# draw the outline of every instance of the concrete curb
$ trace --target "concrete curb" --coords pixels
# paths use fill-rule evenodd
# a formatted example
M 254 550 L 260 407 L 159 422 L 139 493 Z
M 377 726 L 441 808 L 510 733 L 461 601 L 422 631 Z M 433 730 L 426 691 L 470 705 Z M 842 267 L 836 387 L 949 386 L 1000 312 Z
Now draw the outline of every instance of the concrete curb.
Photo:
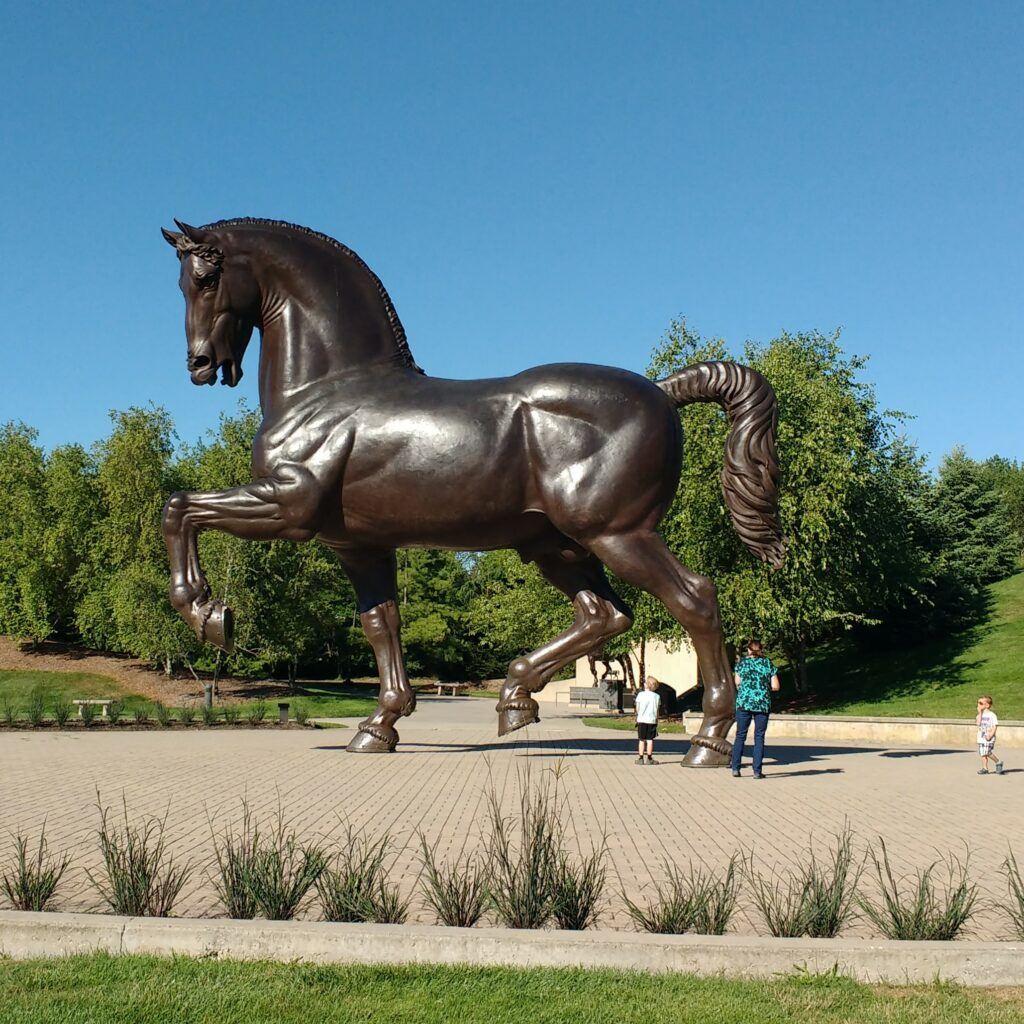
M 186 919 L 127 918 L 103 915 L 0 911 L 0 955 L 21 959 L 106 951 L 115 954 L 181 955 L 212 958 L 348 964 L 454 964 L 482 966 L 614 968 L 652 973 L 677 972 L 706 976 L 765 977 L 797 971 L 823 972 L 834 970 L 863 982 L 930 983 L 938 979 L 973 986 L 1024 986 L 1024 943 L 922 942 L 851 939 L 819 940 L 734 936 L 667 936 L 622 932 L 527 931 L 490 928 L 462 929 L 416 925 L 381 925 Z
M 830 715 L 801 715 L 785 713 L 772 713 L 769 725 L 768 739 L 793 738 L 819 741 L 860 742 L 889 747 L 936 747 L 973 752 L 976 748 L 977 726 L 973 720 L 863 717 Z M 999 722 L 997 749 L 1024 749 L 1024 722 L 1014 721 Z M 701 712 L 687 712 L 681 717 L 686 733 L 696 732 L 703 717 Z

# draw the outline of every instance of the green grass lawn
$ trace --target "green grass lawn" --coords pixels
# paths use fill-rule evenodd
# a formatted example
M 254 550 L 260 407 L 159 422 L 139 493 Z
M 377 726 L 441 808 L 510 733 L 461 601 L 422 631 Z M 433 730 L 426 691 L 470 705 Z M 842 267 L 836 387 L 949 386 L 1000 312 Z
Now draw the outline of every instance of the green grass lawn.
M 809 667 L 809 680 L 815 693 L 814 704 L 805 712 L 894 717 L 974 718 L 977 696 L 987 693 L 994 698 L 996 712 L 1001 719 L 1024 719 L 1024 572 L 991 586 L 990 614 L 986 621 L 971 629 L 930 643 L 901 650 L 880 650 L 866 655 L 846 646 L 813 661 Z
M 45 961 L 5 961 L 0 968 L 2 1019 L 9 1024 L 180 1024 L 325 1024 L 329 1022 L 401 1022 L 405 1024 L 648 1024 L 693 1022 L 751 1024 L 877 1022 L 894 1024 L 1001 1024 L 1024 1021 L 1024 994 L 1019 990 L 966 989 L 943 985 L 902 987 L 868 986 L 830 976 L 797 976 L 766 981 L 730 981 L 673 975 L 652 976 L 605 971 L 488 969 L 453 967 L 352 967 L 92 955 Z
M 635 732 L 636 726 L 634 719 L 630 714 L 621 716 L 589 716 L 582 719 L 585 725 L 598 728 L 610 729 Z M 675 733 L 684 733 L 685 729 L 681 723 L 659 722 L 658 727 L 658 734 Z
M 52 708 L 55 700 L 94 699 L 118 699 L 124 704 L 125 718 L 131 718 L 138 707 L 152 708 L 153 702 L 145 697 L 127 692 L 116 680 L 102 675 L 80 672 L 56 672 L 32 670 L 0 670 L 0 710 L 9 705 L 14 708 L 19 717 L 25 718 L 31 694 L 37 690 L 43 695 L 47 718 L 52 718 Z M 375 688 L 352 686 L 341 683 L 317 682 L 298 686 L 296 693 L 264 698 L 268 718 L 276 718 L 278 699 L 291 703 L 293 718 L 296 705 L 302 704 L 312 717 L 361 717 L 369 714 L 376 705 Z M 248 709 L 259 702 L 256 698 L 240 702 L 242 718 Z
M 0 670 L 0 707 L 9 704 L 23 715 L 28 707 L 30 696 L 36 689 L 42 694 L 46 707 L 47 716 L 52 718 L 52 706 L 55 700 L 94 699 L 117 699 L 122 701 L 130 714 L 135 707 L 149 705 L 149 701 L 144 697 L 126 692 L 123 686 L 108 676 L 76 671 L 58 672 L 31 670 Z

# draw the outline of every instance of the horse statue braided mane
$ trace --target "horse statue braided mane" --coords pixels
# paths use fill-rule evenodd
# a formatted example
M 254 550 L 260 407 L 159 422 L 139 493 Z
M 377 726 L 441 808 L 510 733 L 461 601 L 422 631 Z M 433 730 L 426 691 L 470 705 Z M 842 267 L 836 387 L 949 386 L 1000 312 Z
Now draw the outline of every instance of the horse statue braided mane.
M 405 364 L 421 373 L 425 372 L 417 365 L 409 347 L 406 332 L 391 298 L 380 279 L 356 252 L 334 238 L 322 232 L 283 220 L 243 217 L 222 220 L 203 225 L 201 230 L 213 230 L 241 226 L 268 227 L 295 231 L 328 244 L 344 256 L 350 259 L 371 279 L 384 306 L 388 321 L 391 326 L 396 345 Z

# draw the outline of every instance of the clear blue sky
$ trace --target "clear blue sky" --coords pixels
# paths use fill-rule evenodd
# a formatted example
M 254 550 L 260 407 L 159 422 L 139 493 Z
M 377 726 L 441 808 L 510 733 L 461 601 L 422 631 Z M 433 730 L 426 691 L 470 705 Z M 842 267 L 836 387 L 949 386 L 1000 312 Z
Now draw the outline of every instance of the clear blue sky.
M 382 277 L 406 326 L 415 357 L 430 374 L 467 377 L 506 374 L 543 361 L 584 360 L 642 368 L 673 315 L 734 345 L 791 330 L 843 328 L 846 349 L 867 355 L 882 404 L 916 414 L 909 430 L 933 460 L 959 442 L 978 458 L 994 453 L 1024 459 L 1021 395 L 1024 354 L 1022 167 L 1024 163 L 1024 5 L 992 3 L 317 3 L 285 3 L 5 5 L 2 62 L 0 421 L 18 417 L 39 428 L 44 444 L 92 440 L 106 433 L 108 409 L 155 401 L 171 409 L 183 439 L 195 440 L 243 395 L 255 400 L 255 347 L 239 391 L 192 387 L 187 378 L 176 260 L 158 232 L 176 216 L 195 224 L 240 214 L 284 218 L 328 232 L 357 250 Z

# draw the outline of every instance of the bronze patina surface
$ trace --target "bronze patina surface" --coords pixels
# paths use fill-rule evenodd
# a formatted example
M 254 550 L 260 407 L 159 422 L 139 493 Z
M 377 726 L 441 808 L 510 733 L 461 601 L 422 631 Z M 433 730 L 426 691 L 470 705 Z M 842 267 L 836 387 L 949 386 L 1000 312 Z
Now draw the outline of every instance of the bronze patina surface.
M 683 452 L 678 407 L 695 402 L 719 403 L 730 419 L 722 479 L 724 498 L 739 536 L 754 555 L 776 566 L 784 555 L 777 515 L 776 400 L 770 384 L 754 370 L 732 362 L 699 362 L 657 383 L 621 369 L 572 362 L 537 367 L 508 378 L 463 381 L 429 377 L 413 361 L 402 324 L 382 283 L 355 253 L 324 234 L 277 221 L 244 218 L 162 232 L 177 252 L 186 310 L 187 366 L 194 384 L 238 383 L 252 329 L 260 330 L 259 390 L 263 419 L 253 447 L 252 483 L 218 492 L 177 492 L 164 509 L 163 526 L 172 571 L 171 601 L 201 638 L 227 650 L 232 646 L 232 613 L 211 592 L 198 560 L 197 532 L 211 528 L 252 540 L 320 540 L 335 552 L 358 594 L 362 625 L 376 656 L 381 685 L 378 705 L 349 745 L 349 751 L 390 751 L 398 744 L 396 721 L 416 708 L 403 663 L 395 574 L 395 550 L 407 546 L 475 550 L 513 548 L 573 602 L 576 620 L 566 632 L 511 663 L 497 707 L 499 735 L 538 721 L 536 693 L 562 667 L 630 627 L 631 611 L 609 586 L 604 567 L 658 598 L 691 636 L 704 682 L 703 723 L 685 760 L 691 766 L 727 765 L 735 699 L 732 670 L 724 647 L 714 583 L 680 564 L 655 530 L 676 492 Z

